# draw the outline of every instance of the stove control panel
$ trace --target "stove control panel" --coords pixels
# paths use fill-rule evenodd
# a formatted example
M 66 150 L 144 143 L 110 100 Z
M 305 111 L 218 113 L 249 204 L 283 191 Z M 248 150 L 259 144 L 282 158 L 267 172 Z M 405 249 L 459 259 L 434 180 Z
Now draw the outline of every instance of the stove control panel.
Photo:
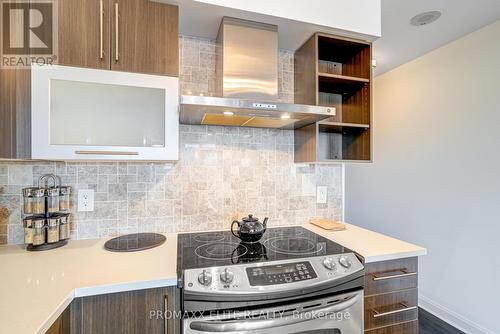
M 247 277 L 251 286 L 261 286 L 281 284 L 292 283 L 294 282 L 307 280 L 316 278 L 317 275 L 309 261 L 304 261 L 302 262 L 290 263 L 246 268 Z
M 356 273 L 363 275 L 364 266 L 354 253 L 345 253 L 322 256 L 299 259 L 293 259 L 265 262 L 237 264 L 226 266 L 188 269 L 183 271 L 183 288 L 186 292 L 190 292 L 211 295 L 254 294 L 265 294 L 276 292 L 298 290 L 327 283 L 333 287 L 335 281 Z

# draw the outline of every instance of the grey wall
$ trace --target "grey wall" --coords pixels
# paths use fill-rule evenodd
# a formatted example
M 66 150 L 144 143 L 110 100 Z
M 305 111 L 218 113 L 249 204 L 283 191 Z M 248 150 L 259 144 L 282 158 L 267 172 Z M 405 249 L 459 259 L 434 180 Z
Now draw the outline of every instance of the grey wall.
M 428 255 L 420 258 L 420 304 L 470 333 L 500 333 L 498 314 L 500 310 L 500 93 L 500 21 L 376 78 L 374 96 L 374 163 L 346 166 L 346 221 L 427 247 Z

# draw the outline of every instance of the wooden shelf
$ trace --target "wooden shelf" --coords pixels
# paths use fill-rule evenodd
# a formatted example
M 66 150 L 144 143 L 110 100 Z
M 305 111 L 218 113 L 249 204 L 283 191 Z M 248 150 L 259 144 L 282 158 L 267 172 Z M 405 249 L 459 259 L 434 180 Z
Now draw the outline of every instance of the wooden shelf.
M 322 132 L 330 132 L 339 133 L 347 131 L 361 131 L 366 130 L 370 128 L 369 124 L 348 123 L 336 122 L 318 122 L 319 131 Z
M 371 44 L 368 42 L 346 38 L 342 38 L 324 34 L 317 34 L 317 40 L 318 52 L 317 56 L 319 61 L 323 61 L 337 63 L 336 69 L 341 71 L 334 74 L 340 74 L 348 76 L 370 79 L 371 77 Z
M 371 112 L 372 46 L 369 42 L 323 34 L 316 33 L 298 49 L 295 55 L 295 103 L 304 104 L 310 104 L 335 107 L 337 111 L 336 115 L 328 119 L 306 127 L 295 130 L 295 162 L 319 163 L 360 162 L 371 162 L 371 156 L 372 119 Z
M 367 79 L 352 77 L 348 76 L 338 75 L 323 73 L 319 73 L 318 77 L 319 91 L 320 92 L 345 95 L 353 95 L 367 85 L 371 82 Z
M 370 163 L 373 161 L 371 160 L 356 160 L 338 159 L 324 159 L 322 160 L 318 160 L 314 163 L 319 164 L 332 164 L 351 163 Z
M 351 82 L 368 83 L 371 81 L 368 79 L 357 77 L 334 74 L 323 72 L 319 72 L 318 75 L 320 77 L 329 78 L 331 81 L 336 82 Z

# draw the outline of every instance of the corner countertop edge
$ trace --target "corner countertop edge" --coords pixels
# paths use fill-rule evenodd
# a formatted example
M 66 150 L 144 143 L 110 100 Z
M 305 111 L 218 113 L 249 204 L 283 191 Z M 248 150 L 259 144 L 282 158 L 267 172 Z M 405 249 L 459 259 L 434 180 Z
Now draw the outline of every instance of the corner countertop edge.
M 177 277 L 161 279 L 158 280 L 142 281 L 126 283 L 113 284 L 87 287 L 76 288 L 74 292 L 74 298 L 93 296 L 105 294 L 122 292 L 158 288 L 172 286 L 177 286 Z
M 35 334 L 45 334 L 56 320 L 57 320 L 67 307 L 70 305 L 74 298 L 74 291 L 71 291 L 66 297 L 58 306 L 47 318 L 43 323 L 34 333 Z
M 423 256 L 427 255 L 427 249 L 423 248 L 419 250 L 398 253 L 388 254 L 376 255 L 364 257 L 364 262 L 367 263 L 371 263 L 384 261 L 395 260 L 405 258 L 407 258 Z

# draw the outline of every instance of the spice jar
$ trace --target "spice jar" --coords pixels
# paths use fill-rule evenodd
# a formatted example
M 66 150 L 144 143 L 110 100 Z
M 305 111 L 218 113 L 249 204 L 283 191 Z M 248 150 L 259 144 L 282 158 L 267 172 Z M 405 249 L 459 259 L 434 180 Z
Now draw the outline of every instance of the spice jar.
M 60 215 L 59 226 L 59 239 L 62 240 L 69 239 L 70 237 L 70 222 L 69 218 L 70 214 L 66 213 L 67 214 L 62 214 Z
M 33 238 L 32 243 L 34 246 L 41 245 L 45 244 L 46 231 L 45 224 L 45 219 L 43 218 L 36 218 L 34 219 L 33 220 L 34 227 L 33 234 Z
M 44 214 L 45 212 L 45 192 L 43 188 L 32 188 L 32 195 L 33 193 L 32 203 L 31 207 L 32 207 L 31 213 L 36 214 Z
M 59 217 L 55 216 L 56 217 L 51 217 L 47 219 L 48 226 L 47 231 L 47 242 L 50 243 L 54 243 L 59 241 Z
M 47 212 L 51 213 L 56 212 L 58 212 L 59 208 L 59 188 L 57 187 L 51 187 L 53 188 L 48 188 L 46 189 L 47 201 Z
M 36 188 L 30 187 L 28 188 L 24 188 L 22 189 L 23 197 L 23 208 L 24 214 L 32 214 L 33 208 L 33 193 Z
M 34 220 L 38 217 L 27 217 L 23 219 L 24 233 L 24 243 L 28 245 L 33 243 L 34 227 Z
M 65 211 L 69 210 L 70 203 L 70 199 L 71 187 L 67 186 L 63 186 L 59 187 L 59 210 L 61 211 Z

